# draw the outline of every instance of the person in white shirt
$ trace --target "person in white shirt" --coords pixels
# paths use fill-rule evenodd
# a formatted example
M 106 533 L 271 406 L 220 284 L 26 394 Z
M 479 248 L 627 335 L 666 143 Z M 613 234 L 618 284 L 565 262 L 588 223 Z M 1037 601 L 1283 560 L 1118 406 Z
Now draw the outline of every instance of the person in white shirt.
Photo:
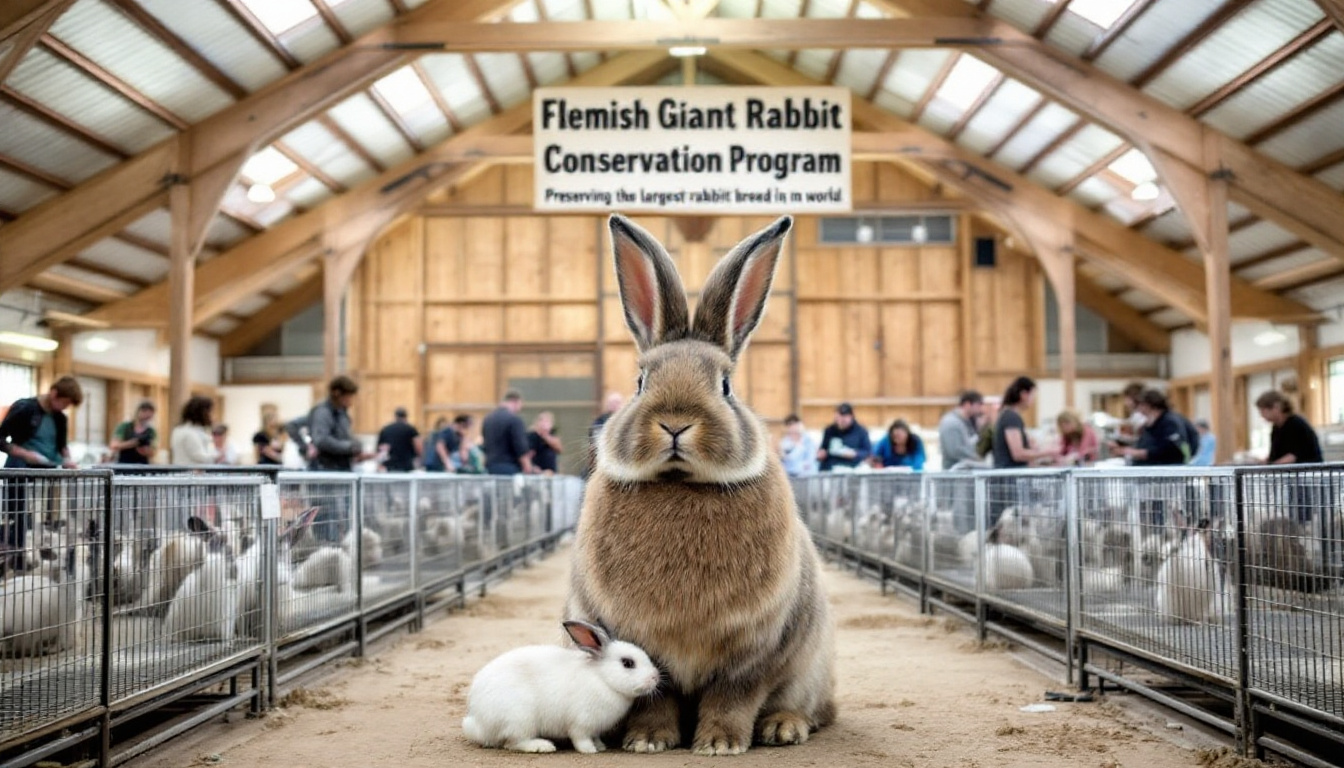
M 212 442 L 216 452 L 216 463 L 228 465 L 237 465 L 239 461 L 238 451 L 228 441 L 229 427 L 225 424 L 216 424 L 212 429 Z
M 818 469 L 817 455 L 818 447 L 816 442 L 806 431 L 802 421 L 796 414 L 790 414 L 784 421 L 786 431 L 779 445 L 781 460 L 787 474 L 791 476 L 799 476 L 816 473 Z
M 183 407 L 182 420 L 172 431 L 170 439 L 171 461 L 175 464 L 212 464 L 216 462 L 218 455 L 209 429 L 212 423 L 213 400 L 199 396 L 192 396 Z
M 938 430 L 943 470 L 950 470 L 960 462 L 980 462 L 980 456 L 977 450 L 978 434 L 977 421 L 984 413 L 984 397 L 976 390 L 966 390 L 961 393 L 958 406 L 945 414 L 939 422 Z

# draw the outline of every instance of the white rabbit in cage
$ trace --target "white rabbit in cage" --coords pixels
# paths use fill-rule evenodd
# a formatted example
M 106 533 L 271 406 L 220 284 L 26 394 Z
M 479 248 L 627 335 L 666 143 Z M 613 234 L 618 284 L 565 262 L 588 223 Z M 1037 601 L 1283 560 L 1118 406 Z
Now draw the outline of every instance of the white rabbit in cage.
M 353 588 L 356 570 L 354 559 L 341 548 L 333 547 L 321 547 L 295 568 L 293 579 L 294 589 L 309 590 L 324 587 L 335 587 L 339 593 Z
M 985 566 L 984 583 L 986 589 L 993 591 L 1030 588 L 1033 584 L 1034 574 L 1030 558 L 1015 546 L 995 542 L 991 539 L 985 548 L 984 557 Z
M 211 528 L 199 518 L 193 516 L 189 522 L 194 532 L 203 535 L 202 544 L 206 552 L 201 564 L 187 576 L 170 603 L 163 624 L 164 632 L 179 641 L 212 640 L 233 642 L 237 613 L 237 585 L 238 566 L 228 540 L 222 532 Z
M 1209 521 L 1203 518 L 1196 528 L 1188 531 L 1178 548 L 1159 568 L 1156 578 L 1156 611 L 1162 617 L 1179 622 L 1192 623 L 1204 623 L 1222 617 L 1230 603 L 1226 594 L 1227 587 L 1222 578 L 1220 565 L 1211 552 Z
M 370 528 L 364 526 L 361 530 L 359 558 L 363 568 L 367 569 L 375 566 L 382 562 L 383 556 L 382 535 Z M 356 543 L 353 528 L 342 540 L 341 548 L 352 560 L 355 556 Z
M 422 551 L 429 557 L 456 552 L 457 545 L 458 527 L 456 518 L 450 514 L 422 517 L 421 543 Z
M 205 560 L 207 547 L 203 537 L 211 528 L 200 518 L 193 515 L 188 520 L 188 531 L 178 531 L 168 535 L 159 547 L 153 551 L 149 561 L 148 587 L 144 594 L 144 602 L 157 613 L 161 613 L 178 592 L 185 581 Z
M 35 656 L 71 649 L 78 646 L 86 612 L 82 588 L 89 582 L 88 546 L 84 542 L 67 546 L 51 559 L 44 562 L 43 573 L 30 573 L 7 580 L 0 584 L 0 657 Z

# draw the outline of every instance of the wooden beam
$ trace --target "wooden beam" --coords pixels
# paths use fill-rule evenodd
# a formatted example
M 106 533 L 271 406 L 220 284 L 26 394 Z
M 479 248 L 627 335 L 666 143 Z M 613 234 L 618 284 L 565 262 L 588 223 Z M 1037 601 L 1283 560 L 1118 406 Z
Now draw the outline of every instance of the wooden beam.
M 1014 224 L 1036 256 L 1055 294 L 1057 310 L 1057 334 L 1059 346 L 1060 375 L 1065 391 L 1065 408 L 1075 408 L 1077 369 L 1076 306 L 1075 232 L 1067 206 L 1056 204 L 1053 210 L 1010 205 L 1000 209 Z
M 1317 4 L 1334 23 L 1337 28 L 1344 33 L 1344 0 L 1316 0 Z
M 113 289 L 87 283 L 65 275 L 47 272 L 33 278 L 26 283 L 31 287 L 99 304 L 125 299 L 127 295 Z
M 1166 51 L 1130 82 L 1137 88 L 1142 88 L 1153 81 L 1176 61 L 1181 58 L 1248 5 L 1255 0 L 1227 0 L 1198 26 Z
M 952 52 L 947 57 L 943 64 L 924 92 L 912 111 L 909 121 L 913 123 L 918 123 L 923 114 L 951 73 L 961 56 L 961 52 Z
M 512 134 L 531 123 L 531 104 L 526 101 L 445 140 L 441 144 L 307 211 L 276 224 L 212 259 L 196 266 L 195 291 L 196 323 L 205 323 L 240 299 L 271 284 L 278 261 L 306 253 L 308 259 L 314 258 L 320 248 L 340 252 L 357 244 L 362 245 L 391 220 L 419 203 L 426 195 L 459 178 L 476 163 L 460 161 L 462 150 L 493 136 Z M 601 86 L 649 82 L 674 66 L 663 51 L 619 56 L 587 72 L 568 84 L 576 86 Z M 153 326 L 161 324 L 168 294 L 168 284 L 159 282 L 128 299 L 97 308 L 89 316 L 121 326 Z M 284 271 L 295 269 L 297 263 L 288 265 Z
M 1094 176 L 1113 163 L 1132 148 L 1128 143 L 1122 143 L 1120 146 L 1100 158 L 1074 177 L 1055 190 L 1061 195 L 1070 193 L 1088 179 Z
M 1118 39 L 1154 4 L 1156 0 L 1138 0 L 1131 4 L 1125 13 L 1108 29 L 1097 35 L 1080 57 L 1085 61 L 1092 62 L 1102 55 L 1114 41 Z
M 1300 53 L 1319 42 L 1335 31 L 1332 23 L 1327 19 L 1323 19 L 1233 79 L 1186 110 L 1187 114 L 1198 117 L 1207 113 L 1260 78 L 1265 76 L 1287 63 Z
M 0 52 L 0 83 L 3 83 L 55 21 L 73 4 L 74 0 L 54 0 L 46 2 L 33 2 L 29 0 L 15 0 L 14 7 L 0 10 L 0 44 L 10 43 L 9 49 Z
M 1028 174 L 1047 157 L 1073 138 L 1088 124 L 1086 120 L 1079 118 L 1069 127 L 1044 146 L 1023 165 L 1017 171 L 1024 175 Z
M 49 33 L 43 35 L 39 41 L 40 45 L 59 58 L 85 73 L 111 91 L 121 96 L 175 130 L 184 130 L 189 126 L 186 122 L 163 106 L 93 61 Z
M 193 246 L 193 212 L 192 187 L 191 183 L 175 183 L 169 189 L 170 231 L 170 262 L 168 286 L 169 302 L 167 315 L 168 325 L 167 330 L 170 355 L 169 380 L 169 413 L 180 413 L 190 396 L 191 371 L 190 367 L 191 339 L 194 327 L 193 314 L 194 267 L 197 248 Z M 173 167 L 184 171 L 192 167 L 189 145 L 183 143 L 178 146 L 179 155 Z
M 919 162 L 942 181 L 968 194 L 1029 210 L 1055 210 L 1062 204 L 1072 217 L 1076 231 L 1076 247 L 1082 256 L 1200 321 L 1207 314 L 1202 267 L 1104 214 L 1092 212 L 1072 200 L 1060 197 L 1007 168 L 974 153 L 857 97 L 850 103 L 856 124 L 872 130 L 906 132 L 923 136 L 926 143 L 937 148 L 938 155 L 926 159 L 916 150 L 903 154 L 903 162 Z M 711 51 L 705 61 L 743 78 L 770 86 L 813 86 L 817 82 L 766 56 L 753 53 Z M 1259 291 L 1244 281 L 1232 279 L 1232 294 L 1239 317 L 1297 319 L 1319 317 L 1315 311 L 1298 302 Z
M 146 11 L 137 0 L 108 0 L 120 11 L 149 34 L 165 44 L 201 74 L 223 90 L 237 101 L 247 96 L 247 90 L 240 85 L 159 21 L 158 18 Z
M 261 21 L 239 0 L 219 0 L 223 6 L 252 36 L 259 43 L 265 48 L 282 64 L 290 70 L 298 69 L 302 64 Z
M 222 338 L 220 344 L 220 357 L 234 357 L 244 354 L 287 321 L 322 300 L 322 278 L 320 274 L 308 278 L 298 286 L 276 298 L 273 302 L 264 307 Z
M 37 207 L 0 231 L 0 247 L 7 256 L 0 268 L 0 292 L 14 285 L 13 278 L 60 261 L 69 241 L 83 236 L 107 220 L 89 211 L 111 214 L 167 192 L 163 182 L 169 160 L 176 154 L 175 139 L 191 144 L 192 175 L 208 172 L 242 152 L 248 155 L 379 77 L 408 62 L 413 54 L 399 50 L 381 50 L 381 44 L 393 40 L 393 32 L 385 26 L 289 75 L 191 127 L 180 136 L 165 141 L 64 194 Z M 408 21 L 475 20 L 492 17 L 499 9 L 512 6 L 517 0 L 441 0 L 425 4 L 403 18 Z M 155 175 L 142 173 L 149 166 L 160 169 Z
M 380 173 L 386 170 L 386 166 L 343 128 L 328 114 L 323 113 L 317 117 L 317 121 L 363 161 L 376 171 Z
M 1038 39 L 1046 37 L 1054 26 L 1067 10 L 1072 0 L 1056 0 L 1052 8 L 1050 8 L 1042 19 L 1032 31 L 1032 36 Z
M 463 59 L 473 80 L 489 107 L 492 114 L 497 114 L 502 111 L 502 107 L 492 92 L 475 57 L 467 54 Z
M 6 155 L 0 153 L 0 168 L 15 174 L 23 176 L 58 190 L 65 190 L 70 188 L 70 183 L 57 176 L 17 158 Z
M 368 90 L 367 94 L 381 113 L 387 118 L 397 132 L 402 137 L 415 153 L 422 153 L 425 149 L 424 145 L 405 119 L 387 100 L 375 85 Z
M 961 135 L 969 123 L 985 104 L 996 94 L 1006 81 L 1005 76 L 1001 73 L 996 73 L 991 81 L 951 128 L 948 133 L 948 139 L 954 140 Z
M 9 86 L 0 83 L 0 100 L 69 136 L 92 146 L 116 158 L 125 159 L 130 157 L 124 150 L 107 139 Z
M 900 55 L 899 49 L 893 49 L 887 54 L 877 72 L 873 83 L 865 94 L 864 98 L 870 101 L 874 99 L 880 93 L 885 82 Z
M 428 75 L 421 63 L 417 61 L 411 64 L 412 70 L 430 95 L 436 106 L 443 115 L 453 133 L 457 133 L 462 130 L 463 126 L 441 91 Z M 575 74 L 573 65 L 568 56 L 566 56 L 571 79 Z M 539 3 L 538 8 L 542 7 L 545 3 Z
M 309 161 L 282 141 L 276 141 L 272 145 L 275 149 L 292 162 L 307 175 L 316 179 L 333 192 L 340 193 L 346 191 L 346 187 L 314 164 Z
M 1344 273 L 1344 267 L 1338 260 L 1325 259 L 1278 272 L 1253 281 L 1255 286 L 1264 290 L 1277 291 L 1292 290 L 1310 284 L 1337 277 Z
M 325 0 L 310 0 L 329 29 L 334 33 L 341 44 L 346 45 L 353 41 L 353 37 Z
M 1273 136 L 1298 124 L 1344 97 L 1344 81 L 1337 81 L 1321 92 L 1271 122 L 1246 138 L 1245 144 L 1253 146 L 1263 142 Z
M 1111 295 L 1092 280 L 1080 274 L 1076 278 L 1075 290 L 1077 302 L 1099 316 L 1118 332 L 1135 342 L 1142 349 L 1148 352 L 1163 354 L 1169 353 L 1171 348 L 1170 333 L 1164 328 L 1156 324 L 1125 302 Z

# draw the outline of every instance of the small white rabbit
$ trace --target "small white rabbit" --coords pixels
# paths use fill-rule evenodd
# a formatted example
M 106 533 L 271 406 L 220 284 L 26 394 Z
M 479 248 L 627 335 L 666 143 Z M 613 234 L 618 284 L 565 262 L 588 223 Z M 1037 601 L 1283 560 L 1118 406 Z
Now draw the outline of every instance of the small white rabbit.
M 177 641 L 233 641 L 238 607 L 236 582 L 238 567 L 227 540 L 217 531 L 213 531 L 205 544 L 207 552 L 201 564 L 187 576 L 171 601 L 163 625 L 164 633 Z
M 582 621 L 565 621 L 564 627 L 579 649 L 550 646 L 530 646 L 514 649 L 490 661 L 474 677 L 468 695 L 468 713 L 461 723 L 466 738 L 485 747 L 498 747 L 521 752 L 555 752 L 554 738 L 570 738 L 577 752 L 594 753 L 606 749 L 599 737 L 622 721 L 636 698 L 652 693 L 660 682 L 660 672 L 641 648 L 629 643 L 611 640 L 602 629 Z
M 1164 618 L 1185 623 L 1203 623 L 1220 619 L 1229 606 L 1217 563 L 1209 552 L 1209 520 L 1201 520 L 1197 528 L 1188 531 L 1178 550 L 1163 563 L 1156 576 L 1156 612 Z
M 359 545 L 360 549 L 360 561 L 366 570 L 379 564 L 383 558 L 382 536 L 370 528 L 362 527 Z M 356 554 L 356 545 L 353 528 L 342 540 L 341 546 L 343 551 L 353 559 Z
M 992 591 L 1029 588 L 1033 586 L 1034 572 L 1030 558 L 1018 548 L 1007 544 L 989 543 L 984 550 L 985 572 L 985 588 Z
M 336 587 L 339 593 L 354 587 L 355 569 L 354 559 L 342 549 L 329 546 L 320 548 L 314 552 L 296 568 L 293 578 L 293 587 L 302 590 L 308 590 L 324 587 Z

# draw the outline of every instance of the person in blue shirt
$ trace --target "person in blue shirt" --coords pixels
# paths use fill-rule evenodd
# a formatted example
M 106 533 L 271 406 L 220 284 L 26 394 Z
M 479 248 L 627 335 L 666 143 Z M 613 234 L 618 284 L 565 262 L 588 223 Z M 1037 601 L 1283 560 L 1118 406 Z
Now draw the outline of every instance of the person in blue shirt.
M 848 402 L 837 405 L 835 421 L 824 430 L 817 456 L 822 472 L 831 471 L 837 467 L 853 468 L 865 462 L 871 454 L 871 442 L 866 428 L 854 418 L 852 406 Z
M 910 430 L 909 424 L 901 419 L 896 419 L 890 425 L 885 436 L 877 444 L 872 455 L 872 463 L 877 467 L 909 467 L 916 471 L 922 471 L 926 456 L 922 440 Z
M 1207 419 L 1199 419 L 1194 422 L 1199 435 L 1199 446 L 1195 455 L 1188 464 L 1195 466 L 1211 466 L 1214 462 L 1216 447 L 1216 437 L 1211 431 L 1211 427 Z
M 818 468 L 817 458 L 818 446 L 815 440 L 807 433 L 802 420 L 795 414 L 790 414 L 784 419 L 785 433 L 779 445 L 781 461 L 788 476 L 794 477 L 817 473 Z

